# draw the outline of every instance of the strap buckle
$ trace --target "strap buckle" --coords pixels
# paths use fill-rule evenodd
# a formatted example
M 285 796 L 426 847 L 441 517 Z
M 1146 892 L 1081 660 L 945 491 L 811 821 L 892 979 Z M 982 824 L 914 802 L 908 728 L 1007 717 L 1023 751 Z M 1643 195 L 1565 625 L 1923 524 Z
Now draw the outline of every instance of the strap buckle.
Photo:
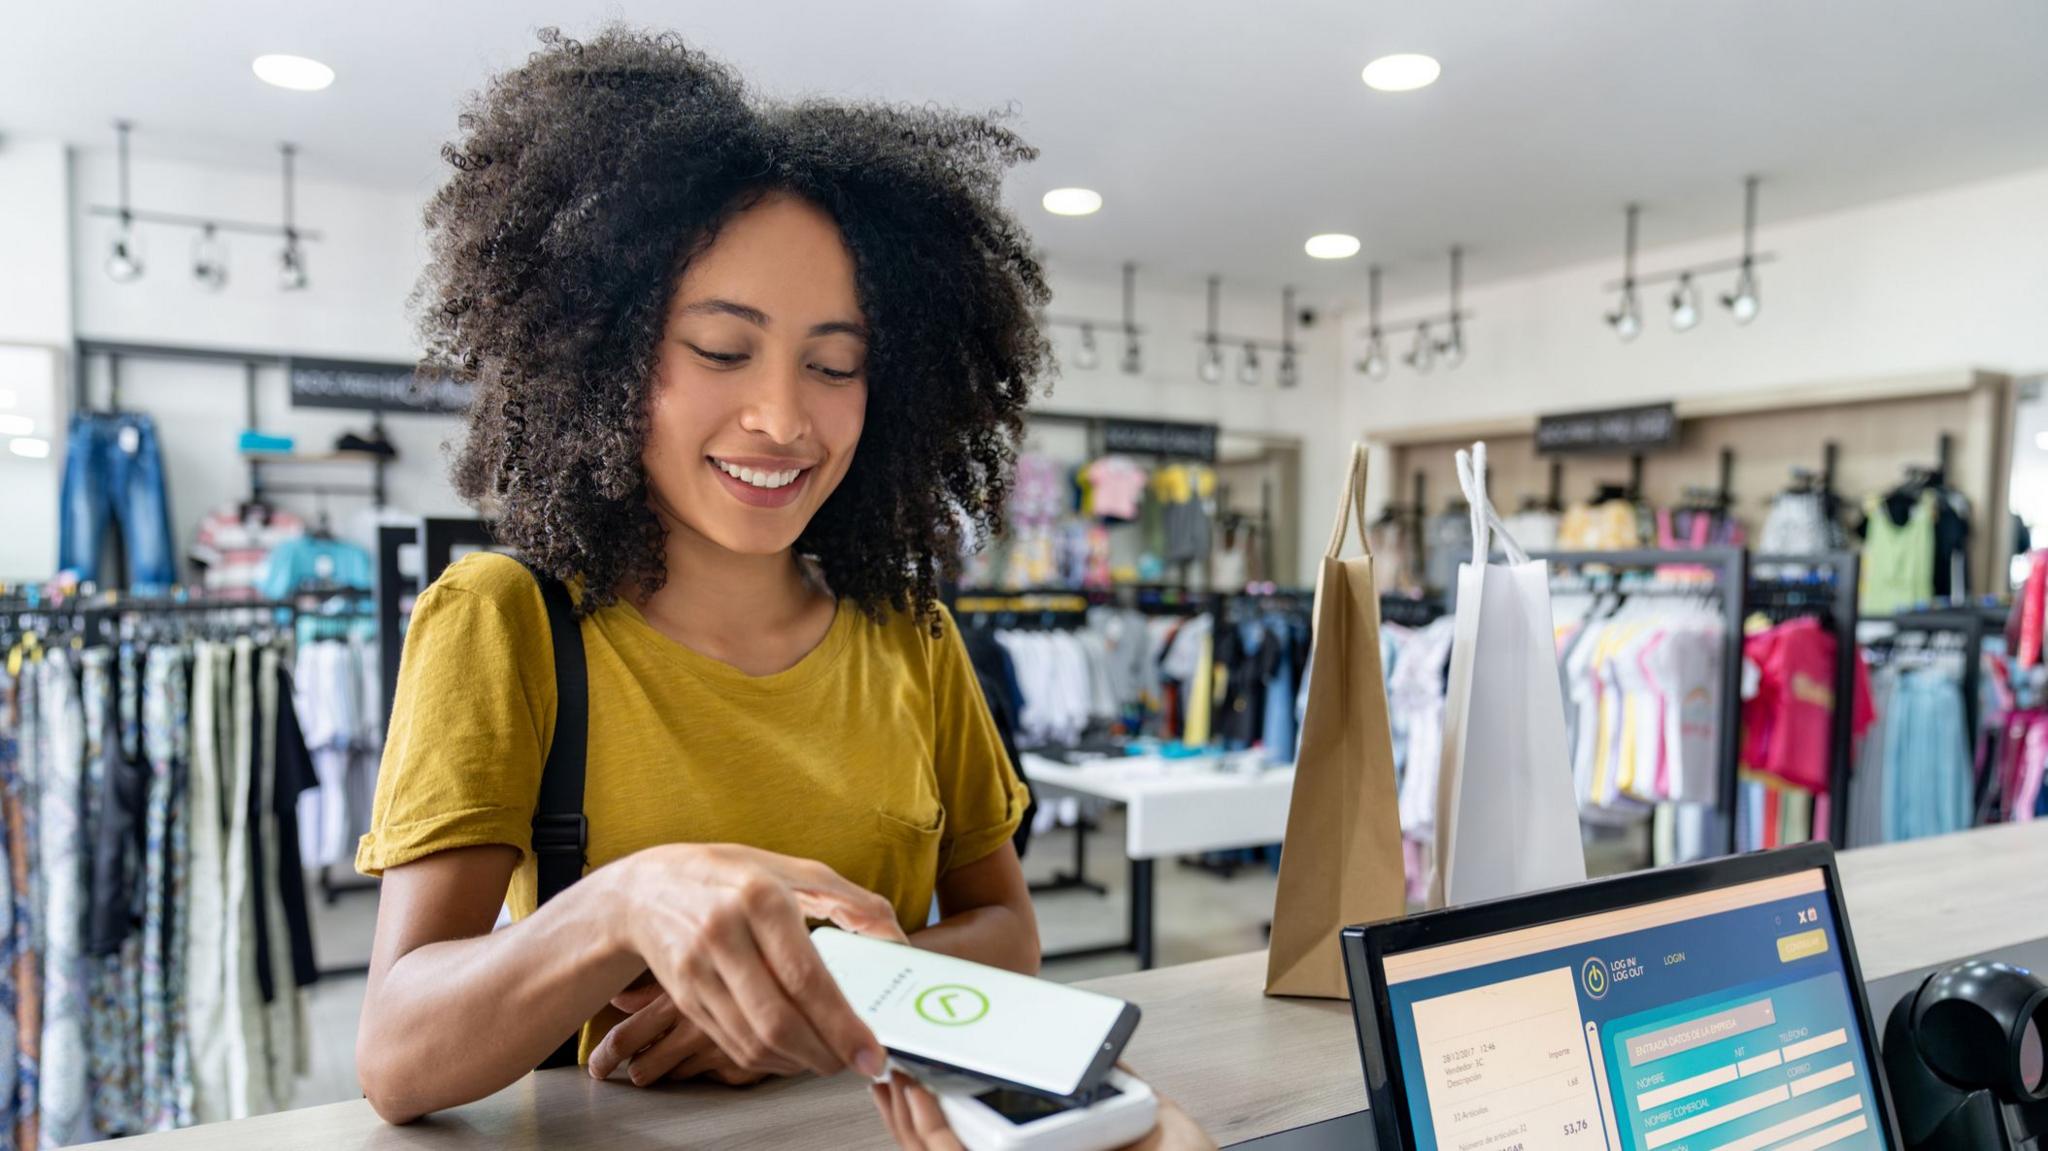
M 569 814 L 539 814 L 533 819 L 532 848 L 535 854 L 565 852 L 571 853 L 580 861 L 585 857 L 588 840 L 588 821 L 582 813 Z

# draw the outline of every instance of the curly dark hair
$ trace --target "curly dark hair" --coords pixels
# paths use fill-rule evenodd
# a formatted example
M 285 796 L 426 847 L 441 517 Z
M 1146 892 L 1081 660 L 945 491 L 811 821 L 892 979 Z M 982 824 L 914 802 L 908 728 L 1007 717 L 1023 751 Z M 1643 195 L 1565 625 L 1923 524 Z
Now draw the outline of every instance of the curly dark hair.
M 586 42 L 543 30 L 541 49 L 471 98 L 442 157 L 456 170 L 425 210 L 433 252 L 415 296 L 430 369 L 472 383 L 475 393 L 452 473 L 457 490 L 470 503 L 495 505 L 497 537 L 558 578 L 582 577 L 584 612 L 614 601 L 621 585 L 650 594 L 665 583 L 664 530 L 650 509 L 642 457 L 656 359 L 671 295 L 685 266 L 734 215 L 771 194 L 793 194 L 818 206 L 836 221 L 855 264 L 856 287 L 868 329 L 869 409 L 860 449 L 843 481 L 797 540 L 797 551 L 816 558 L 831 588 L 869 612 L 915 609 L 936 628 L 934 603 L 967 534 L 999 523 L 1028 398 L 1053 361 L 1037 316 L 1050 294 L 1026 233 L 999 200 L 1004 170 L 1037 154 L 994 117 L 872 104 L 768 102 L 750 95 L 734 71 L 670 36 L 612 26 Z

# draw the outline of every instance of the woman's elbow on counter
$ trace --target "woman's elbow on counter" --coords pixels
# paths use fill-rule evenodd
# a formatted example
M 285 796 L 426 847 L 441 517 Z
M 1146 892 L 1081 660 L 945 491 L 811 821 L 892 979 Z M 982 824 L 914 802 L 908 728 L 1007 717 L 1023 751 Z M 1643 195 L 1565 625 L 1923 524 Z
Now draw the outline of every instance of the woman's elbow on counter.
M 365 1098 L 380 1118 L 393 1125 L 410 1124 L 436 1108 L 421 1099 L 417 1092 L 417 1079 L 409 1073 L 389 1046 L 376 1040 L 368 1021 L 359 1031 L 355 1054 L 359 1086 Z

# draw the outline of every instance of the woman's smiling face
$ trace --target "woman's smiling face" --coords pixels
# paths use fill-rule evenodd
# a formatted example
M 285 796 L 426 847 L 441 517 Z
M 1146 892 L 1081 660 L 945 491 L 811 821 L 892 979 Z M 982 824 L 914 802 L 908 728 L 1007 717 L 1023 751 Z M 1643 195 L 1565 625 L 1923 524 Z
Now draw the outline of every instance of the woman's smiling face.
M 671 299 L 657 359 L 643 459 L 654 510 L 671 531 L 679 525 L 730 551 L 761 556 L 788 550 L 846 475 L 863 430 L 867 398 L 867 327 L 858 302 L 853 261 L 834 220 L 819 207 L 791 195 L 772 195 L 736 214 L 688 265 Z

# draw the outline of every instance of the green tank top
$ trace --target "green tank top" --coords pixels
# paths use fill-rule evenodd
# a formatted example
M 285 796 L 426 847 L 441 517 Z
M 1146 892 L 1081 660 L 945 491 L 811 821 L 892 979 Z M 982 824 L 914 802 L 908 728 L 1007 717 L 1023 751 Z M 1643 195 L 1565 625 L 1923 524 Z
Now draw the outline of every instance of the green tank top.
M 1932 599 L 1935 553 L 1936 494 L 1923 491 L 1903 526 L 1894 522 L 1883 498 L 1874 496 L 1866 505 L 1867 517 L 1862 565 L 1861 610 L 1866 615 L 1886 615 L 1918 606 Z

